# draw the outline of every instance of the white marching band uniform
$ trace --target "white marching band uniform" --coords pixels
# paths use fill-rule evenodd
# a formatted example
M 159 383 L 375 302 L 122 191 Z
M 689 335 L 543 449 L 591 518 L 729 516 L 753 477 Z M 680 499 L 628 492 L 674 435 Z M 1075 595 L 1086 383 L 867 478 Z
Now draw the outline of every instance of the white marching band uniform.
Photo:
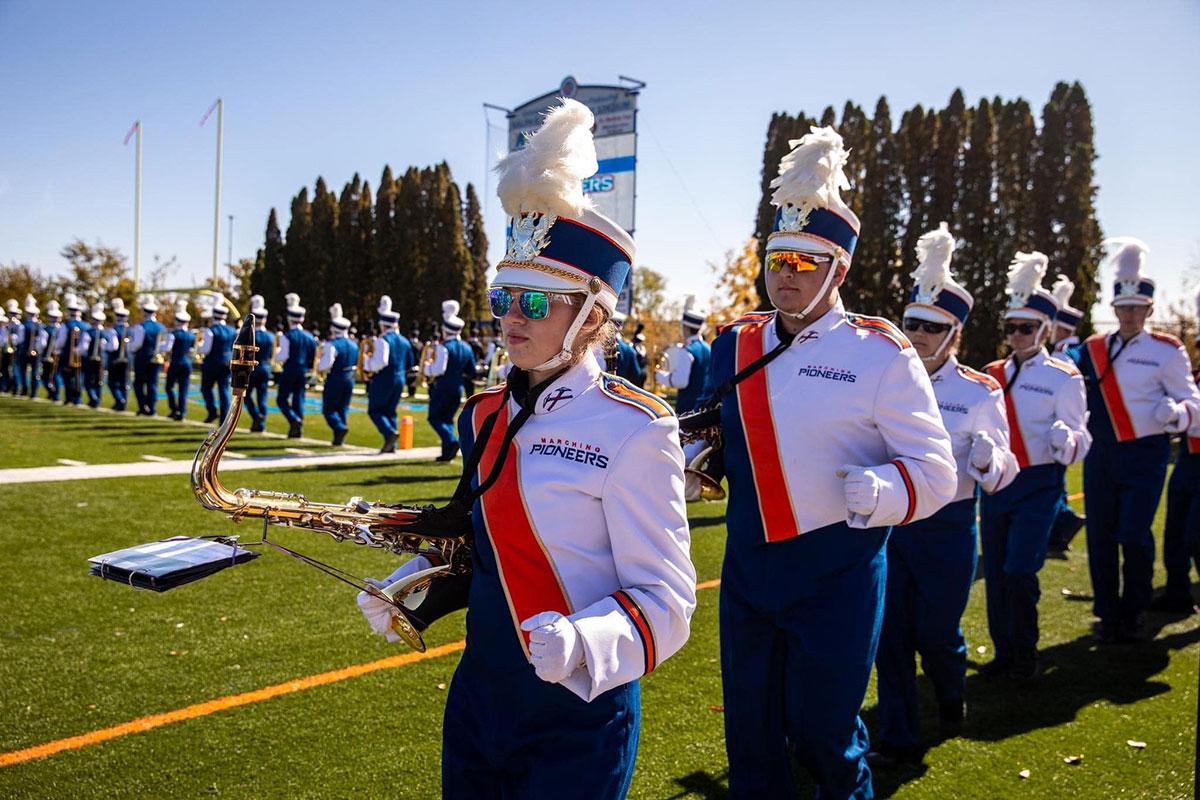
M 945 428 L 949 435 L 958 472 L 958 487 L 951 502 L 956 502 L 974 497 L 977 485 L 985 493 L 994 493 L 1011 483 L 1019 470 L 1016 457 L 1010 449 L 1010 433 L 1006 415 L 1003 395 L 1000 388 L 990 376 L 961 364 L 952 356 L 930 377 Z M 978 469 L 972 461 L 972 450 L 981 434 L 985 434 L 993 444 L 992 457 L 984 470 Z
M 1044 350 L 1040 350 L 1020 365 L 1019 374 L 1009 393 L 1018 425 L 1016 429 L 1009 428 L 1014 447 L 1019 454 L 1022 447 L 1028 458 L 1020 457 L 1022 468 L 1053 463 L 1069 466 L 1083 460 L 1091 446 L 1092 436 L 1087 427 L 1087 409 L 1082 376 L 1071 363 L 1049 356 Z M 1014 360 L 1010 357 L 1001 362 L 992 362 L 987 373 L 998 379 L 996 371 L 1002 363 L 1006 383 L 1010 382 L 1017 371 Z

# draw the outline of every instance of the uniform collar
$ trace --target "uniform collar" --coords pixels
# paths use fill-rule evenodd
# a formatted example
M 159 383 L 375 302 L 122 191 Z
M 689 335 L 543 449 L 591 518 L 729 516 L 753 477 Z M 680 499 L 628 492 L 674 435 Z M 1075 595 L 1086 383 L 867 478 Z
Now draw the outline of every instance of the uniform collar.
M 930 375 L 931 383 L 937 383 L 956 373 L 958 366 L 957 357 L 951 354 L 941 366 Z
M 688 336 L 685 341 L 685 344 L 690 344 L 697 341 L 701 340 L 700 332 L 697 332 Z
M 819 340 L 831 332 L 846 319 L 846 312 L 839 302 L 795 335 L 789 347 L 791 349 Z M 780 315 L 779 311 L 773 311 L 771 321 L 767 324 L 766 338 L 764 345 L 765 349 L 770 349 L 780 341 L 777 331 L 777 326 L 781 324 L 779 320 Z
M 338 329 L 334 329 L 331 334 L 331 338 L 335 340 L 337 339 L 346 338 L 346 331 Z
M 599 365 L 591 349 L 583 353 L 579 361 L 550 383 L 539 393 L 534 411 L 535 415 L 544 415 L 563 409 L 574 399 L 586 392 L 588 388 L 597 382 L 601 373 Z

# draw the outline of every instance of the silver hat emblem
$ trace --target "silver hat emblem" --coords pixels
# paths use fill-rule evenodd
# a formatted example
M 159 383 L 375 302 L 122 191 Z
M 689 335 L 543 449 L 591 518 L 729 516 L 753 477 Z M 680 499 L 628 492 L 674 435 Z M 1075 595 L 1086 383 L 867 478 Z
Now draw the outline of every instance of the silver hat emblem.
M 556 219 L 555 215 L 530 213 L 513 219 L 505 259 L 512 261 L 532 261 L 549 243 L 549 231 Z

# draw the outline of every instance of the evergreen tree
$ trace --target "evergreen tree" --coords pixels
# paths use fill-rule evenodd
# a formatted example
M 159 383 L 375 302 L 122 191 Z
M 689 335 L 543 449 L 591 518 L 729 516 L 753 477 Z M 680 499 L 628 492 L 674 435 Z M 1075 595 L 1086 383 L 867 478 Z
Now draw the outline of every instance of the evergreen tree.
M 1095 198 L 1098 191 L 1094 173 L 1095 152 L 1093 123 L 1090 105 L 1082 86 L 1076 81 L 1070 88 L 1065 100 L 1064 111 L 1068 155 L 1063 177 L 1062 198 L 1058 219 L 1061 229 L 1059 262 L 1053 266 L 1077 285 L 1071 304 L 1086 312 L 1080 332 L 1087 336 L 1091 332 L 1090 309 L 1099 298 L 1098 265 L 1103 255 L 1101 245 L 1103 237 L 1095 211 Z
M 351 181 L 345 184 L 338 199 L 333 260 L 328 278 L 330 297 L 344 305 L 344 313 L 361 328 L 370 320 L 369 277 L 359 263 L 361 232 L 358 219 L 360 207 L 361 178 L 356 172 Z
M 931 227 L 931 187 L 935 148 L 938 136 L 939 116 L 932 108 L 928 112 L 919 104 L 903 115 L 897 135 L 897 153 L 900 160 L 904 198 L 905 231 L 900 250 L 901 265 L 900 271 L 905 277 L 916 268 L 916 244 L 919 237 Z
M 306 186 L 291 201 L 291 214 L 283 250 L 283 262 L 287 269 L 282 284 L 285 291 L 298 293 L 301 298 L 301 303 L 309 312 L 309 319 L 316 320 L 321 318 L 320 306 L 315 304 L 314 299 L 319 278 L 314 275 L 311 253 L 312 223 L 312 209 Z M 268 302 L 284 302 L 282 297 L 277 299 L 267 298 Z
M 337 197 L 328 190 L 323 177 L 318 177 L 315 185 L 311 214 L 311 230 L 310 250 L 311 268 L 314 284 L 307 290 L 312 294 L 316 312 L 315 318 L 322 321 L 322 328 L 329 319 L 328 308 L 335 302 L 341 302 L 345 307 L 345 299 L 335 294 L 334 278 L 336 258 L 336 227 L 338 211 Z M 307 305 L 310 319 L 314 317 L 312 305 Z
M 877 102 L 873 117 L 867 123 L 868 127 L 857 160 L 863 164 L 864 180 L 859 194 L 861 233 L 854 256 L 855 268 L 851 270 L 846 282 L 850 295 L 852 310 L 895 319 L 904 294 L 897 253 L 901 236 L 902 174 L 897 158 L 889 107 L 886 98 L 881 96 Z
M 929 219 L 933 226 L 943 220 L 952 223 L 956 220 L 964 144 L 968 122 L 968 115 L 962 91 L 957 88 L 952 95 L 948 107 L 940 112 L 931 179 Z
M 482 207 L 473 185 L 468 182 L 466 192 L 466 206 L 464 212 L 464 238 L 470 261 L 468 266 L 470 277 L 467 283 L 469 290 L 465 294 L 463 302 L 464 309 L 469 309 L 474 318 L 484 319 L 488 316 L 487 289 L 487 274 L 489 267 L 487 256 L 488 242 L 482 212 Z
M 262 294 L 270 309 L 272 303 L 279 305 L 283 304 L 283 297 L 287 290 L 287 274 L 284 258 L 284 244 L 282 234 L 279 227 L 276 210 L 272 208 L 269 214 L 266 227 L 261 269 L 256 269 L 251 280 L 252 293 Z
M 963 161 L 958 222 L 952 229 L 959 241 L 952 265 L 959 281 L 981 297 L 991 295 L 998 284 L 1001 288 L 1006 280 L 1003 268 L 997 269 L 991 257 L 989 244 L 995 234 L 996 206 L 993 188 L 996 172 L 996 150 L 995 123 L 991 102 L 982 98 L 970 115 L 970 127 Z M 962 357 L 983 363 L 995 357 L 1002 304 L 976 301 L 971 324 L 964 330 L 961 349 Z
M 357 218 L 359 233 L 355 242 L 356 253 L 354 259 L 358 269 L 353 279 L 358 285 L 360 321 L 364 323 L 375 318 L 378 305 L 378 296 L 387 293 L 374 273 L 373 243 L 374 239 L 374 211 L 369 181 L 364 181 L 359 194 Z
M 843 108 L 842 119 L 837 129 L 851 155 L 844 168 L 850 185 L 849 190 L 843 192 L 842 198 L 855 214 L 861 216 L 863 212 L 863 192 L 868 180 L 868 163 L 867 152 L 869 147 L 870 123 L 861 107 L 848 101 Z
M 397 182 L 394 218 L 396 234 L 396 245 L 393 267 L 393 285 L 403 288 L 403 302 L 400 306 L 400 313 L 406 319 L 417 321 L 424 330 L 428 321 L 440 319 L 440 305 L 436 313 L 432 313 L 433 304 L 445 299 L 429 300 L 435 293 L 427 282 L 427 257 L 425 251 L 429 226 L 425 218 L 424 201 L 427 172 L 410 167 Z

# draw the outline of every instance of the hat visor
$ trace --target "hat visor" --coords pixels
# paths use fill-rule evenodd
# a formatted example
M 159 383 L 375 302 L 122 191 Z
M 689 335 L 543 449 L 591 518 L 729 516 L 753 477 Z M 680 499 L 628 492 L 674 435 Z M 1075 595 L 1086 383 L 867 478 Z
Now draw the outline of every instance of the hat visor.
M 528 268 L 504 265 L 498 269 L 496 277 L 492 281 L 491 288 L 502 287 L 561 292 L 583 292 L 587 290 L 582 277 L 578 280 L 573 280 L 559 275 Z
M 845 256 L 845 250 L 825 238 L 801 232 L 776 232 L 771 235 L 767 245 L 766 252 L 787 251 L 829 256 L 837 259 Z
M 1113 300 L 1111 304 L 1112 307 L 1129 306 L 1149 306 L 1153 305 L 1153 299 L 1142 296 L 1131 296 L 1127 297 L 1118 297 Z
M 1048 316 L 1037 311 L 1026 308 L 1020 308 L 1007 310 L 1003 319 L 1015 319 L 1030 320 L 1038 322 L 1044 322 L 1049 320 Z
M 935 307 L 923 304 L 910 304 L 904 308 L 904 317 L 942 324 L 960 324 L 960 320 L 949 312 Z

